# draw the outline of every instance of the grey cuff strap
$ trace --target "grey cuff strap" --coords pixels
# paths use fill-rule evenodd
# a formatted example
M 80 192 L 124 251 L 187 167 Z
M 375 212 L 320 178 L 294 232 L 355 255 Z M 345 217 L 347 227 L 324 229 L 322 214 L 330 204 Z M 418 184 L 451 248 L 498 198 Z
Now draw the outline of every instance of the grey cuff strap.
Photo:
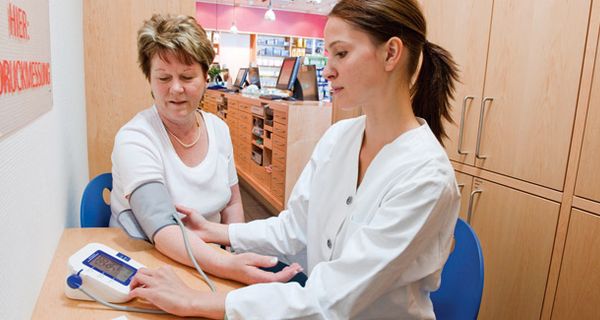
M 150 242 L 151 242 L 140 226 L 131 209 L 127 209 L 119 213 L 117 217 L 117 222 L 128 235 L 132 238 L 140 240 L 144 240 Z
M 152 182 L 143 185 L 134 190 L 130 196 L 129 201 L 132 212 L 138 226 L 148 238 L 150 242 L 154 243 L 154 236 L 158 231 L 167 226 L 177 224 L 172 215 L 176 212 L 175 207 L 167 189 L 162 183 Z M 121 215 L 118 220 L 120 221 Z

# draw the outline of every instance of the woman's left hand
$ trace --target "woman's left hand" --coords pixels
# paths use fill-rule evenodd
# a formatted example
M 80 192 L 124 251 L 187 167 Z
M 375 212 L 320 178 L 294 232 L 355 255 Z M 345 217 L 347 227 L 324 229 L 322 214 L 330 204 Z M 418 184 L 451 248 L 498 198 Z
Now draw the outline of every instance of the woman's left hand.
M 155 270 L 140 268 L 131 283 L 129 297 L 132 298 L 141 298 L 150 302 L 165 311 L 178 316 L 210 316 L 223 317 L 224 311 L 224 294 L 221 304 L 218 298 L 209 293 L 198 291 L 186 286 L 170 267 L 162 267 Z M 207 302 L 213 304 L 207 306 Z

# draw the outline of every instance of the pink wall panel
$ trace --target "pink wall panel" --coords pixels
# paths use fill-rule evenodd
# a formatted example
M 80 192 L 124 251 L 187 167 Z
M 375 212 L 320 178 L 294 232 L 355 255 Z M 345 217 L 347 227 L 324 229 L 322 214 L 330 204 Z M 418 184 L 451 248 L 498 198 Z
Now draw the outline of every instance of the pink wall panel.
M 230 29 L 235 14 L 235 19 L 236 25 L 240 32 L 245 33 L 256 33 L 280 35 L 286 35 L 317 38 L 323 38 L 323 31 L 327 18 L 326 16 L 293 12 L 281 11 L 275 10 L 276 16 L 276 21 L 268 21 L 262 18 L 267 9 L 242 7 L 235 7 L 235 12 L 232 6 L 197 2 L 196 5 L 196 19 L 205 29 L 221 30 L 225 31 Z

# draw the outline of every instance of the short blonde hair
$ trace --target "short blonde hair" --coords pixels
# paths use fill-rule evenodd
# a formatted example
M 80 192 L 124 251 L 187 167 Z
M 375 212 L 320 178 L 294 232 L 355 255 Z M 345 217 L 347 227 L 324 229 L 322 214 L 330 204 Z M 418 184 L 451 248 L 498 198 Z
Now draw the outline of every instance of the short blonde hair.
M 182 15 L 175 16 L 155 14 L 150 20 L 146 20 L 138 32 L 137 42 L 138 48 L 138 61 L 139 65 L 147 79 L 150 80 L 151 61 L 155 54 L 158 54 L 162 59 L 166 61 L 166 55 L 170 53 L 176 56 L 178 60 L 186 64 L 190 65 L 196 62 L 200 64 L 206 76 L 208 70 L 214 59 L 215 53 L 212 44 L 208 38 L 205 31 L 196 21 L 193 17 Z

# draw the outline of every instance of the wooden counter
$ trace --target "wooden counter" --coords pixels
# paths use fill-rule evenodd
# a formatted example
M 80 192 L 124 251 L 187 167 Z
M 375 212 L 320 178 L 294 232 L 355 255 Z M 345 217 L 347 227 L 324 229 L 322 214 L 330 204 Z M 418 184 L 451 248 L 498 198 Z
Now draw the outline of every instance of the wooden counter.
M 232 140 L 237 173 L 245 181 L 278 211 L 283 210 L 295 183 L 309 159 L 316 144 L 332 122 L 332 107 L 330 102 L 306 101 L 274 101 L 238 94 L 207 90 L 203 104 L 204 110 L 218 115 L 228 124 Z

